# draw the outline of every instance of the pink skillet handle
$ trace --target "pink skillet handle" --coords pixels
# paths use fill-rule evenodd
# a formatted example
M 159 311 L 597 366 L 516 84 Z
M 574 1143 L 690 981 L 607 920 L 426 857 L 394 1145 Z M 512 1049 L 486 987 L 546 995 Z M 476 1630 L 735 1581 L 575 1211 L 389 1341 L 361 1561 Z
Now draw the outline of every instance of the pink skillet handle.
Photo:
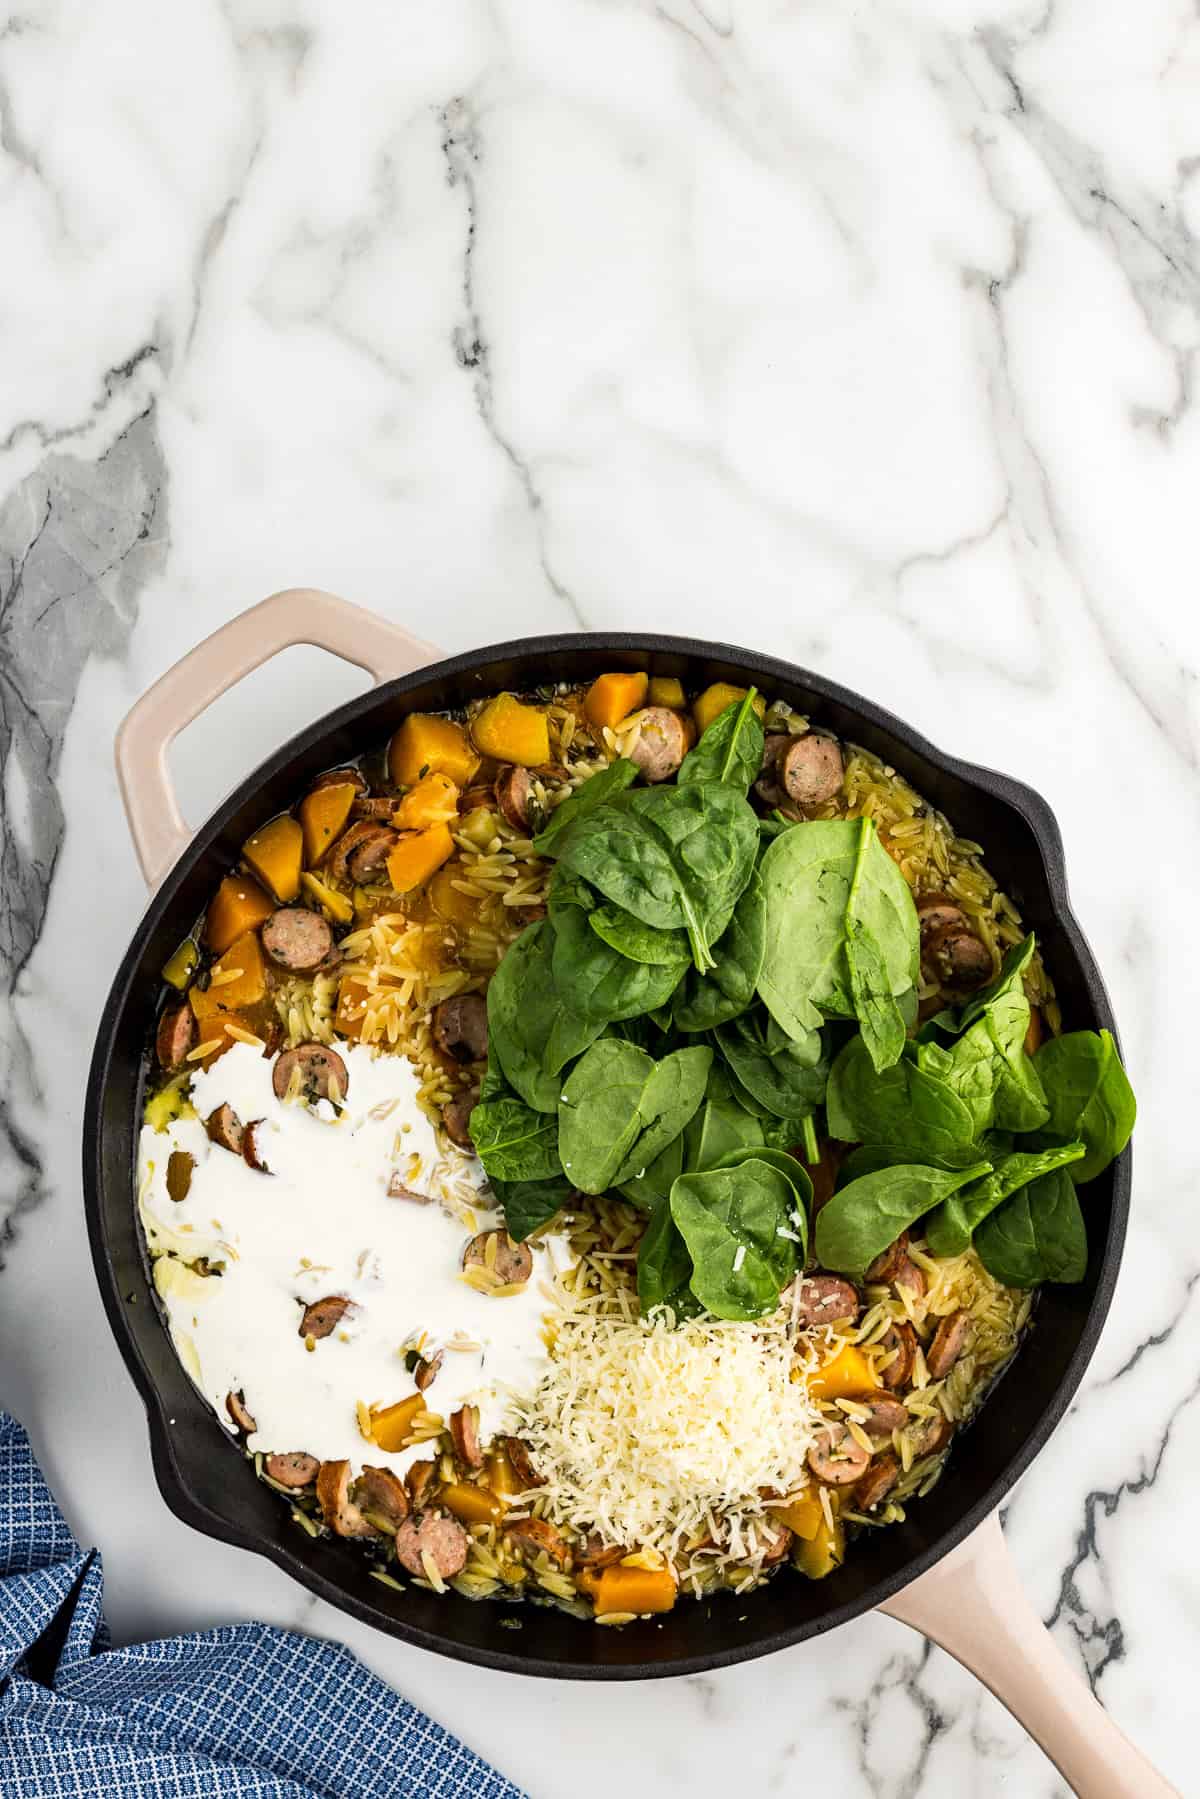
M 997 1514 L 992 1515 L 959 1547 L 879 1609 L 931 1638 L 978 1677 L 1027 1730 L 1081 1799 L 1181 1799 L 1178 1793 L 1124 1736 L 1061 1655 L 1024 1592 L 1006 1548 Z
M 135 850 L 148 886 L 155 889 L 193 835 L 180 811 L 166 758 L 172 739 L 232 685 L 281 651 L 300 644 L 314 645 L 370 672 L 377 683 L 408 673 L 437 658 L 439 651 L 376 615 L 319 589 L 295 588 L 278 592 L 219 628 L 164 674 L 130 710 L 116 737 L 116 760 L 118 777 Z

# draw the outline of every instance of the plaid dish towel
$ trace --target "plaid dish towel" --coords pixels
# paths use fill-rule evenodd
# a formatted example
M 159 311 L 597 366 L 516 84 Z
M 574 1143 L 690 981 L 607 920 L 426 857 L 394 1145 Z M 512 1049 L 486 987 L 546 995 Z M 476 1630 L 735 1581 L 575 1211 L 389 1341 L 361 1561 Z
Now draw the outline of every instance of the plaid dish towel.
M 20 1424 L 0 1410 L 0 1799 L 361 1799 L 522 1799 L 518 1789 L 365 1669 L 345 1648 L 260 1624 L 221 1628 L 112 1650 L 103 1618 L 100 1553 L 79 1550 L 45 1483 Z

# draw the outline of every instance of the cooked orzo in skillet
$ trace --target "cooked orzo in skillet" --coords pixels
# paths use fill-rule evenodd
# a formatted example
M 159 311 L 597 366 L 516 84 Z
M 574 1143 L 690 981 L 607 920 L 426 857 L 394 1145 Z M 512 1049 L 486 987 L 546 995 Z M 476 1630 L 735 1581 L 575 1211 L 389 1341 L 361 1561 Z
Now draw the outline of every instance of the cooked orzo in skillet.
M 139 1206 L 158 1293 L 187 1371 L 303 1529 L 362 1539 L 379 1579 L 484 1597 L 535 1597 L 615 1625 L 721 1587 L 744 1591 L 790 1567 L 813 1579 L 838 1567 L 854 1534 L 892 1524 L 938 1479 L 953 1441 L 1020 1344 L 1040 1282 L 1081 1280 L 1087 1264 L 1086 1187 L 1128 1140 L 1134 1100 L 1108 1034 L 1067 1032 L 1035 944 L 971 843 L 889 768 L 768 697 L 719 685 L 689 697 L 676 681 L 623 670 L 583 687 L 491 696 L 457 716 L 409 715 L 386 748 L 322 775 L 291 811 L 263 823 L 166 969 L 141 1146 Z

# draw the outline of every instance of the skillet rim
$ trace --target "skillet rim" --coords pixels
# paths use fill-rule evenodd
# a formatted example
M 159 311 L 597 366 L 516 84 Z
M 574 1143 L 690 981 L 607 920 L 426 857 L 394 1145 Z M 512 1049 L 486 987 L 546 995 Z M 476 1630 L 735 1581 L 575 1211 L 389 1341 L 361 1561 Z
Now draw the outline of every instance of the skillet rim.
M 580 632 L 506 640 L 443 658 L 371 688 L 305 726 L 266 758 L 217 805 L 153 892 L 117 971 L 100 1018 L 87 1084 L 82 1142 L 84 1203 L 92 1259 L 110 1329 L 146 1409 L 155 1481 L 170 1510 L 185 1523 L 214 1538 L 259 1554 L 330 1604 L 385 1633 L 456 1661 L 536 1678 L 615 1681 L 681 1677 L 751 1660 L 823 1634 L 879 1606 L 941 1561 L 998 1507 L 1042 1450 L 1068 1409 L 1095 1350 L 1112 1302 L 1128 1225 L 1133 1157 L 1128 1147 L 1113 1165 L 1110 1220 L 1090 1305 L 1076 1344 L 1052 1396 L 992 1483 L 934 1542 L 863 1591 L 820 1614 L 750 1640 L 664 1661 L 576 1664 L 523 1656 L 442 1636 L 367 1603 L 278 1543 L 236 1526 L 194 1497 L 174 1449 L 165 1406 L 133 1333 L 105 1239 L 102 1199 L 103 1101 L 118 1031 L 150 937 L 191 870 L 212 847 L 230 817 L 325 734 L 354 727 L 392 701 L 430 681 L 469 676 L 500 662 L 552 658 L 566 651 L 671 657 L 733 665 L 761 679 L 805 687 L 827 705 L 840 706 L 904 745 L 908 753 L 1013 811 L 1027 828 L 1041 863 L 1052 913 L 1068 942 L 1097 1022 L 1120 1041 L 1103 977 L 1069 900 L 1061 832 L 1049 803 L 1034 788 L 1001 772 L 949 755 L 880 704 L 811 669 L 734 644 L 655 633 Z

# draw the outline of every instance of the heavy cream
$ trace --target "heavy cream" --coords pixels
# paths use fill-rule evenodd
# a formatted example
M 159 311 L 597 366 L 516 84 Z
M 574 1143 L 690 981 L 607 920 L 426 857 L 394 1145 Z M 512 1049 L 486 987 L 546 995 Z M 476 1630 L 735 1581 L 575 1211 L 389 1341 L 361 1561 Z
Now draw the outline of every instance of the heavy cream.
M 569 1259 L 564 1238 L 552 1237 L 534 1251 L 534 1273 L 520 1294 L 492 1299 L 461 1279 L 462 1253 L 471 1236 L 500 1222 L 475 1159 L 439 1147 L 433 1127 L 417 1103 L 417 1073 L 406 1059 L 339 1042 L 350 1080 L 346 1106 L 340 1117 L 324 1102 L 315 1110 L 277 1100 L 271 1086 L 272 1062 L 240 1042 L 193 1079 L 194 1119 L 176 1119 L 164 1133 L 143 1127 L 140 1143 L 140 1210 L 173 1340 L 188 1372 L 229 1429 L 225 1395 L 241 1390 L 257 1425 L 248 1446 L 268 1452 L 304 1451 L 322 1459 L 347 1458 L 402 1470 L 428 1447 L 387 1454 L 361 1437 L 358 1406 L 388 1405 L 414 1393 L 406 1351 L 445 1352 L 425 1404 L 444 1417 L 466 1402 L 479 1405 L 483 1439 L 505 1427 L 513 1394 L 530 1395 L 548 1362 L 542 1331 L 550 1281 Z M 263 1119 L 256 1143 L 269 1175 L 208 1139 L 202 1120 L 226 1102 L 244 1124 Z M 327 1295 L 342 1295 L 352 1304 L 332 1334 L 307 1347 L 299 1326 L 305 1306 Z M 177 1203 L 167 1194 L 167 1158 L 177 1149 L 196 1159 L 187 1196 Z M 432 1196 L 428 1205 L 387 1194 L 393 1176 L 414 1193 Z M 204 1257 L 224 1272 L 204 1277 L 185 1265 Z

